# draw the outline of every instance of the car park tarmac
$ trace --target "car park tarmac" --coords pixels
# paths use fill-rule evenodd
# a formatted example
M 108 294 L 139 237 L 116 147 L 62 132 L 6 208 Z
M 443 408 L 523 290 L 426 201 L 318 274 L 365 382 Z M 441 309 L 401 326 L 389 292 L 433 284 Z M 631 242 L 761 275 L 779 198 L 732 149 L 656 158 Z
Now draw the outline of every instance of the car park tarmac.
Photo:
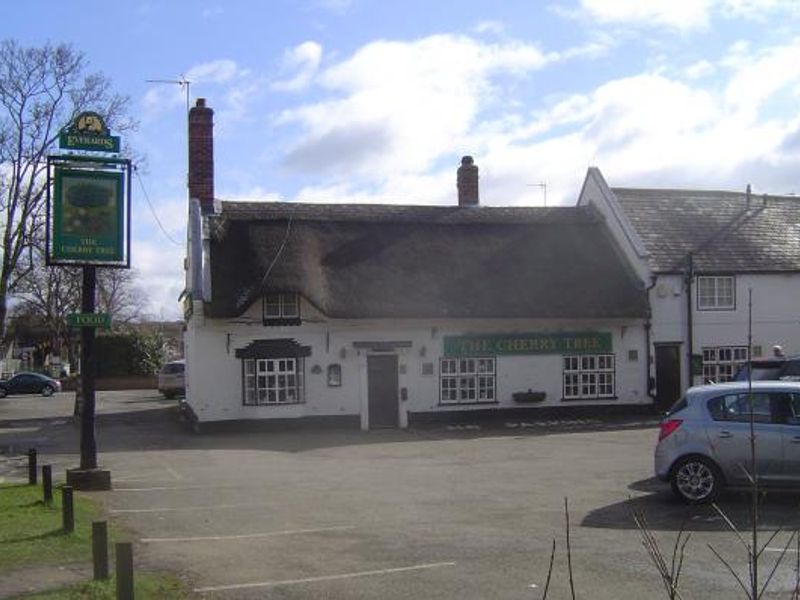
M 742 574 L 746 573 L 746 555 L 722 519 L 711 507 L 686 507 L 673 498 L 666 486 L 652 479 L 652 453 L 658 431 L 655 420 L 594 420 L 536 423 L 473 424 L 432 429 L 371 431 L 341 430 L 258 431 L 194 434 L 179 421 L 176 403 L 160 399 L 155 391 L 99 392 L 97 433 L 100 463 L 111 470 L 113 491 L 91 493 L 105 506 L 110 519 L 131 532 L 137 568 L 168 569 L 186 576 L 197 597 L 216 598 L 336 599 L 541 598 L 554 539 L 557 547 L 548 598 L 570 598 L 566 552 L 565 503 L 568 499 L 574 583 L 578 596 L 596 599 L 655 598 L 663 594 L 662 584 L 644 549 L 631 516 L 632 506 L 643 512 L 668 558 L 680 527 L 692 533 L 680 585 L 685 598 L 735 598 L 740 588 L 706 544 L 716 547 Z M 71 422 L 71 396 L 58 393 L 54 399 L 8 399 L 0 402 L 0 447 L 21 455 L 31 442 L 40 447 L 40 463 L 51 462 L 56 473 L 77 463 L 78 429 Z M 767 497 L 762 512 L 762 531 L 778 526 L 800 527 L 796 496 Z M 795 580 L 793 557 L 779 570 L 768 598 L 785 597 Z M 721 505 L 733 521 L 745 527 L 748 507 L 741 495 L 726 494 Z M 7 452 L 0 461 L 0 477 L 23 477 L 21 467 Z M 771 543 L 764 560 L 772 561 L 785 540 L 783 533 Z

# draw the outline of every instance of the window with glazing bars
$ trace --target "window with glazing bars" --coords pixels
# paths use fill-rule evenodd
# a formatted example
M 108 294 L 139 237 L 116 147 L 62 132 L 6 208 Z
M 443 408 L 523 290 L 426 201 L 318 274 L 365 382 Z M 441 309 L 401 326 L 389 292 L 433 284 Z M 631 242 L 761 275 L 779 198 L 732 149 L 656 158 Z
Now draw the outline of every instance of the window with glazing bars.
M 279 358 L 275 359 L 243 359 L 244 377 L 244 405 L 262 405 L 295 404 L 303 401 L 303 358 Z
M 702 351 L 703 361 L 702 367 L 704 381 L 708 383 L 718 383 L 731 381 L 740 367 L 748 361 L 748 350 L 747 346 L 729 346 L 727 347 L 703 347 Z
M 440 362 L 440 403 L 445 404 L 460 404 L 490 402 L 495 402 L 496 368 L 496 359 L 492 357 L 481 357 L 479 358 L 442 358 Z
M 593 398 L 604 398 L 615 397 L 615 365 L 614 354 L 601 354 L 599 355 L 580 355 L 563 357 L 563 398 L 568 399 Z

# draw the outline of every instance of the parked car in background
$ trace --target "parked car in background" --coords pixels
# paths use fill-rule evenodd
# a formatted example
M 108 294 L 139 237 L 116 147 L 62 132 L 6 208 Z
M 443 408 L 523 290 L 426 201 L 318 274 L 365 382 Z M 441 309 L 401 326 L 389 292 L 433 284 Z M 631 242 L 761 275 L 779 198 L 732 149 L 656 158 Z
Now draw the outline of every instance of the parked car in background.
M 167 398 L 171 398 L 185 394 L 185 359 L 168 362 L 164 365 L 158 375 L 158 391 Z
M 790 357 L 776 357 L 752 360 L 752 381 L 771 380 L 783 380 L 800 381 L 800 356 L 792 356 Z M 749 369 L 748 363 L 744 363 L 738 370 L 734 377 L 734 381 L 748 381 Z
M 61 382 L 42 374 L 36 373 L 23 372 L 16 374 L 7 380 L 0 380 L 0 397 L 5 397 L 9 395 L 22 394 L 40 394 L 47 397 L 52 395 L 53 393 L 61 391 Z
M 655 473 L 658 478 L 670 482 L 673 492 L 687 503 L 700 503 L 713 501 L 724 487 L 748 487 L 752 465 L 750 441 L 751 415 L 756 438 L 756 470 L 760 487 L 800 487 L 800 381 L 752 381 L 752 389 L 748 382 L 734 382 L 693 387 L 673 406 L 662 421 L 655 453 Z

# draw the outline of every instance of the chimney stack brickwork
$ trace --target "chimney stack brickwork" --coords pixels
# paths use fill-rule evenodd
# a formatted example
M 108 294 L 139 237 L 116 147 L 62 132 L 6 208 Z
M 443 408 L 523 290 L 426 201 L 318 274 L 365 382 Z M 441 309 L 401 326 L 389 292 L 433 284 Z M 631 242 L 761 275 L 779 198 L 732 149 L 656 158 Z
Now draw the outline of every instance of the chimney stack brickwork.
M 457 174 L 458 202 L 459 206 L 479 206 L 479 175 L 478 168 L 471 156 L 464 156 L 461 161 L 461 165 L 458 169 Z
M 190 109 L 188 118 L 189 136 L 189 170 L 188 177 L 189 197 L 199 199 L 203 214 L 209 214 L 214 212 L 214 168 L 213 145 L 213 109 L 206 107 L 205 98 L 198 98 L 195 106 Z

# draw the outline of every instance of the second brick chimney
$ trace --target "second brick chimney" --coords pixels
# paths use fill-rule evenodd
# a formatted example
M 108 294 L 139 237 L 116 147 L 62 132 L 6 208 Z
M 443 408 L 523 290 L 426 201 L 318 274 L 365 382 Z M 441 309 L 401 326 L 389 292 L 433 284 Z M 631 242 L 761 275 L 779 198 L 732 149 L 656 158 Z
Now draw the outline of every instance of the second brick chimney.
M 188 185 L 190 198 L 199 200 L 203 214 L 209 214 L 214 212 L 214 169 L 213 146 L 213 109 L 206 107 L 205 98 L 198 98 L 194 107 L 189 111 L 188 122 L 189 133 L 188 158 Z
M 461 160 L 461 165 L 458 169 L 457 174 L 458 202 L 459 206 L 479 206 L 479 175 L 478 168 L 471 156 L 464 156 Z

